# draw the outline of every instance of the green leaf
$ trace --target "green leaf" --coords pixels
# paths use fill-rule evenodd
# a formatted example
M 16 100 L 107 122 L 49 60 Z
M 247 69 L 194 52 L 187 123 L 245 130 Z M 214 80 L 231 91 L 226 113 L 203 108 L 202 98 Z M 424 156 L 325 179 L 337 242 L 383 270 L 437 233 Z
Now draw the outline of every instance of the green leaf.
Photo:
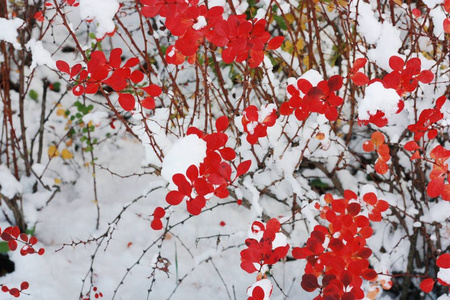
M 6 253 L 10 251 L 9 246 L 8 248 L 7 242 L 0 242 L 0 253 Z
M 287 30 L 287 26 L 284 19 L 283 18 L 283 17 L 276 15 L 273 16 L 274 19 L 277 23 L 280 28 L 284 30 Z
M 31 89 L 29 93 L 29 96 L 32 100 L 37 101 L 38 101 L 39 94 L 38 96 L 38 94 L 35 90 Z
M 310 183 L 311 187 L 316 188 L 327 188 L 329 187 L 327 183 L 322 182 L 321 180 L 316 178 L 317 179 L 313 179 Z
M 60 92 L 61 86 L 60 82 L 55 82 L 51 84 L 51 90 L 55 92 Z
M 89 32 L 89 37 L 92 39 L 96 40 L 96 38 L 95 34 L 91 32 L 90 34 Z

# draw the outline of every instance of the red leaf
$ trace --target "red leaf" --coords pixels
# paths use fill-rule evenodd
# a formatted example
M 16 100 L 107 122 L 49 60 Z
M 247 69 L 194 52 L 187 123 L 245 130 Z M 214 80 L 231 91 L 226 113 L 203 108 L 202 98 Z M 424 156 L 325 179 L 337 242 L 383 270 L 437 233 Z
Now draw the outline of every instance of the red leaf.
M 167 203 L 171 204 L 172 205 L 177 205 L 181 203 L 185 196 L 185 195 L 181 193 L 178 191 L 171 191 L 166 195 L 166 199 Z
M 162 207 L 158 207 L 156 208 L 155 209 L 153 215 L 155 218 L 160 219 L 164 217 L 165 215 L 165 211 Z
M 137 70 L 136 70 L 131 73 L 130 78 L 133 83 L 137 83 L 141 82 L 144 78 L 144 75 L 141 71 Z
M 389 61 L 389 65 L 394 71 L 398 71 L 399 72 L 403 70 L 404 64 L 404 60 L 401 58 L 397 56 L 392 56 Z
M 442 200 L 450 201 L 450 184 L 446 184 L 444 187 L 443 192 L 442 190 L 441 197 L 444 199 Z
M 67 62 L 60 60 L 59 59 L 56 63 L 56 67 L 57 67 L 59 71 L 69 74 L 70 70 L 70 67 Z
M 120 91 L 126 88 L 127 84 L 126 79 L 120 75 L 118 74 L 118 70 L 116 70 L 109 78 L 103 81 L 103 83 L 108 85 L 116 91 Z
M 243 261 L 241 264 L 241 268 L 245 271 L 251 274 L 252 273 L 256 272 L 257 270 L 253 263 L 254 262 L 248 261 Z
M 153 97 L 147 97 L 140 101 L 142 107 L 152 110 L 155 109 L 155 101 Z
M 228 47 L 222 51 L 222 59 L 225 63 L 229 64 L 229 63 L 233 62 L 236 57 L 236 50 L 233 48 Z
M 12 251 L 15 251 L 17 248 L 17 242 L 14 240 L 9 240 L 7 244 L 8 244 L 8 248 Z
M 311 274 L 304 274 L 302 277 L 301 285 L 304 290 L 308 292 L 312 292 L 318 288 L 319 286 L 316 276 L 315 276 Z
M 9 291 L 9 292 L 12 296 L 16 297 L 16 298 L 20 296 L 20 291 L 16 288 L 14 288 Z
M 221 153 L 222 158 L 229 161 L 234 159 L 236 157 L 236 153 L 235 152 L 232 148 L 228 147 L 223 147 L 225 148 L 219 149 L 220 155 Z
M 135 57 L 130 58 L 124 65 L 123 68 L 130 68 L 136 66 L 138 63 L 139 65 L 139 59 Z
M 146 87 L 142 88 L 146 93 L 154 97 L 161 95 L 162 91 L 161 87 L 158 86 L 154 84 L 152 84 Z
M 20 236 L 20 239 L 26 243 L 28 242 L 28 235 L 24 233 L 22 233 L 18 236 Z
M 414 152 L 414 153 L 410 158 L 411 161 L 416 159 L 420 159 L 421 158 L 420 153 L 418 150 Z
M 364 270 L 361 274 L 362 277 L 367 280 L 371 280 L 371 281 L 376 279 L 378 275 L 373 269 L 368 269 Z
M 124 110 L 129 111 L 133 110 L 135 106 L 135 99 L 133 95 L 129 94 L 123 94 L 119 93 L 119 96 L 118 101 L 120 105 Z
M 29 288 L 29 283 L 25 281 L 21 283 L 21 290 L 25 290 Z
M 292 253 L 293 257 L 297 259 L 304 259 L 309 256 L 312 255 L 314 255 L 314 252 L 305 247 L 305 248 L 294 247 L 296 248 L 293 248 Z
M 197 166 L 193 165 L 189 166 L 186 172 L 186 175 L 191 182 L 193 182 L 197 179 L 199 174 L 198 175 L 198 170 Z
M 446 18 L 443 22 L 443 26 L 444 32 L 449 33 L 450 33 L 450 18 Z M 448 4 L 447 6 L 449 6 Z
M 249 169 L 251 165 L 251 160 L 248 160 L 243 162 L 238 165 L 237 170 L 236 177 L 238 177 L 246 173 Z
M 423 292 L 427 293 L 431 292 L 434 286 L 435 280 L 432 278 L 427 278 L 421 282 L 420 287 L 420 288 Z
M 343 81 L 342 77 L 339 75 L 335 75 L 331 77 L 330 77 L 328 81 L 328 86 L 331 92 L 332 91 L 336 91 L 340 89 L 342 87 Z
M 155 218 L 151 223 L 151 228 L 154 230 L 161 230 L 163 228 L 163 224 L 161 220 L 157 218 Z
M 441 256 L 437 259 L 436 263 L 438 267 L 448 269 L 450 268 L 450 254 L 448 253 L 447 253 L 440 255 Z
M 216 120 L 215 124 L 217 131 L 224 131 L 228 128 L 229 124 L 229 121 L 227 117 L 225 116 L 221 116 Z
M 378 200 L 376 194 L 372 192 L 368 192 L 370 193 L 366 193 L 363 197 L 363 200 L 368 204 L 374 206 L 377 202 Z
M 444 178 L 442 177 L 437 177 L 429 182 L 427 189 L 427 192 L 428 196 L 434 198 L 434 197 L 438 197 L 442 192 L 444 188 Z
M 82 68 L 81 64 L 77 64 L 73 66 L 70 72 L 70 74 L 71 78 L 79 74 Z
M 109 63 L 112 68 L 119 68 L 121 63 L 121 59 L 122 49 L 120 48 L 116 48 L 111 51 L 110 56 Z
M 363 150 L 366 152 L 370 152 L 374 150 L 374 145 L 372 141 L 371 140 L 367 140 L 369 141 L 364 142 L 362 146 Z
M 356 71 L 363 67 L 364 67 L 367 62 L 367 59 L 365 58 L 359 58 L 355 60 L 353 67 L 354 70 Z
M 359 203 L 353 202 L 354 203 L 350 203 L 347 208 L 348 214 L 352 215 L 350 216 L 354 216 L 358 215 L 361 210 L 361 205 Z
M 420 82 L 425 83 L 430 83 L 434 78 L 434 74 L 429 70 L 425 70 L 421 72 L 417 78 Z
M 360 72 L 357 72 L 351 76 L 351 78 L 353 82 L 356 86 L 362 86 L 367 84 L 368 82 L 369 84 L 369 78 L 364 73 Z
M 414 141 L 409 141 L 411 142 L 407 142 L 404 146 L 404 149 L 408 151 L 412 151 L 422 148 Z
M 440 97 L 436 100 L 436 108 L 440 109 L 444 104 L 447 99 L 444 95 Z
M 419 74 L 421 69 L 421 60 L 418 58 L 412 58 L 408 60 L 406 64 L 406 69 L 412 73 L 414 75 Z
M 268 42 L 267 49 L 268 50 L 272 50 L 276 49 L 280 47 L 284 40 L 284 37 L 282 36 L 278 36 L 273 38 Z
M 352 281 L 352 276 L 350 272 L 346 270 L 345 270 L 341 272 L 340 276 L 340 280 L 342 284 L 346 287 L 350 285 Z

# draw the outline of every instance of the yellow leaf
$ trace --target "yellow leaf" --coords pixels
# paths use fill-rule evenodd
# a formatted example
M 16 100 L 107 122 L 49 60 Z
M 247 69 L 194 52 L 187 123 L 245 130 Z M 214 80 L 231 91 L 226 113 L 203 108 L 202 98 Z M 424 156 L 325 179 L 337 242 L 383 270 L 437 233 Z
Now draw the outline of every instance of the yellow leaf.
M 55 145 L 51 145 L 48 149 L 48 155 L 50 158 L 57 157 L 59 156 L 59 152 L 56 146 Z
M 296 44 L 297 49 L 299 50 L 303 50 L 304 46 L 304 40 L 301 38 L 299 38 Z
M 337 0 L 338 4 L 341 6 L 347 6 L 348 4 L 348 2 L 344 0 Z
M 55 178 L 54 181 L 54 183 L 58 185 L 59 184 L 63 181 L 59 178 Z
M 393 2 L 400 6 L 402 6 L 403 3 L 402 0 L 393 0 Z
M 290 53 L 292 53 L 293 49 L 293 45 L 291 41 L 290 40 L 286 40 L 284 44 L 284 46 L 282 46 L 282 49 L 287 52 Z
M 61 153 L 61 157 L 64 159 L 71 159 L 73 158 L 73 154 L 67 149 L 63 149 Z
M 59 116 L 65 116 L 65 112 L 66 110 L 62 108 L 58 108 L 56 112 L 56 115 Z
M 294 20 L 295 18 L 293 14 L 291 13 L 289 13 L 285 15 L 285 20 L 289 23 L 287 24 L 291 24 Z

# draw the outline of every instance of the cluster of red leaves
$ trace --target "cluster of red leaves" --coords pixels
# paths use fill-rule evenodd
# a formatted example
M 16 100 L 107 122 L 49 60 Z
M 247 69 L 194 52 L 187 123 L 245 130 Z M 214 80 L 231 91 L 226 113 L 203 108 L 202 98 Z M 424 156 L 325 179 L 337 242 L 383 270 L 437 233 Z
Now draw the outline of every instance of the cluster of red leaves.
M 412 58 L 406 61 L 406 62 L 401 58 L 397 56 L 392 56 L 389 61 L 389 65 L 393 71 L 385 75 L 383 79 L 384 84 L 386 88 L 391 88 L 395 89 L 400 96 L 404 96 L 408 92 L 412 92 L 416 90 L 419 82 L 426 83 L 430 83 L 434 78 L 434 74 L 429 70 L 421 70 L 421 60 L 418 58 Z
M 264 268 L 275 264 L 282 259 L 285 258 L 289 250 L 289 245 L 286 243 L 279 242 L 280 239 L 286 240 L 284 234 L 280 232 L 281 228 L 280 222 L 276 219 L 272 218 L 265 224 L 258 221 L 253 222 L 251 229 L 252 237 L 245 240 L 247 248 L 241 251 L 241 268 L 249 273 L 259 272 L 257 279 L 260 280 L 265 277 L 262 273 L 264 272 Z M 265 295 L 264 289 L 257 285 L 252 291 L 252 293 L 248 300 L 262 300 L 271 295 Z
M 4 284 L 0 285 L 1 287 L 1 291 L 5 293 L 9 293 L 12 297 L 13 296 L 17 298 L 20 297 L 21 292 L 29 288 L 29 283 L 25 281 L 21 283 L 20 289 L 16 288 L 10 288 Z
M 245 109 L 243 114 L 242 123 L 244 130 L 247 134 L 247 141 L 251 144 L 256 144 L 259 138 L 267 136 L 267 127 L 272 127 L 275 123 L 277 118 L 276 113 L 276 107 L 270 104 L 266 105 L 259 112 L 255 105 L 251 105 Z
M 433 161 L 433 168 L 430 174 L 430 181 L 427 188 L 427 193 L 429 197 L 436 197 L 441 196 L 445 201 L 450 201 L 450 184 L 448 180 L 450 173 L 448 169 L 448 165 L 446 162 L 450 157 L 450 150 L 448 150 L 439 145 L 430 151 L 430 156 Z
M 315 207 L 321 210 L 320 217 L 330 222 L 328 227 L 317 225 L 308 239 L 305 247 L 301 248 L 297 247 L 293 249 L 292 254 L 296 259 L 306 259 L 307 262 L 301 284 L 304 290 L 312 292 L 319 288 L 321 293 L 314 299 L 364 299 L 364 293 L 361 288 L 362 279 L 373 280 L 377 279 L 377 274 L 374 270 L 369 268 L 369 263 L 368 259 L 372 253 L 371 249 L 366 246 L 366 240 L 372 236 L 373 232 L 369 219 L 373 221 L 379 221 L 378 213 L 386 210 L 390 206 L 383 200 L 379 200 L 370 193 L 364 195 L 363 199 L 372 209 L 369 218 L 361 214 L 361 205 L 353 191 L 345 190 L 343 199 L 334 199 L 331 194 L 325 195 L 326 206 L 322 207 L 317 203 Z M 321 275 L 322 280 L 320 285 L 318 279 Z
M 343 80 L 340 75 L 335 75 L 326 80 L 319 82 L 314 88 L 308 80 L 301 78 L 297 80 L 296 86 L 291 84 L 287 86 L 287 91 L 291 98 L 280 106 L 280 115 L 289 115 L 293 113 L 299 121 L 303 121 L 307 119 L 312 112 L 324 114 L 327 119 L 334 122 L 338 117 L 338 112 L 337 107 L 343 104 L 343 99 L 335 94 L 342 86 Z
M 103 296 L 102 291 L 101 293 L 95 285 L 92 289 L 94 293 L 94 298 L 96 299 L 103 298 Z M 91 297 L 89 293 L 85 295 L 81 297 L 80 296 L 80 300 L 91 300 Z
M 439 268 L 444 269 L 450 269 L 450 254 L 446 253 L 441 255 L 440 255 L 436 261 L 436 264 Z M 420 286 L 421 290 L 427 293 L 431 292 L 433 290 L 436 279 L 432 278 L 427 278 L 421 282 Z M 437 280 L 441 285 L 446 286 L 450 286 L 450 283 L 447 282 L 443 280 L 438 277 Z
M 450 172 L 448 169 L 448 165 L 446 162 L 450 157 L 450 150 L 446 149 L 440 145 L 437 145 L 431 150 L 430 155 L 430 159 L 426 159 L 432 164 L 432 170 L 430 173 L 430 181 L 427 187 L 427 195 L 432 198 L 441 196 L 443 200 L 450 201 L 450 187 L 449 178 Z M 411 152 L 415 151 L 413 155 L 409 158 L 412 160 L 419 159 L 423 159 L 419 152 L 424 149 L 418 145 L 416 141 L 409 141 L 404 145 L 404 149 Z
M 249 273 L 260 272 L 265 265 L 273 265 L 286 256 L 288 252 L 289 248 L 288 244 L 274 248 L 273 243 L 277 236 L 278 235 L 284 235 L 280 232 L 281 228 L 281 224 L 276 218 L 271 218 L 265 226 L 264 223 L 257 221 L 253 222 L 251 229 L 252 233 L 258 237 L 258 239 L 252 238 L 246 239 L 245 243 L 247 248 L 241 251 L 241 268 Z
M 441 120 L 444 116 L 441 109 L 445 102 L 447 100 L 445 96 L 440 96 L 436 101 L 435 108 L 424 109 L 421 113 L 416 123 L 408 126 L 408 130 L 414 133 L 414 140 L 417 141 L 424 137 L 426 132 L 428 139 L 433 139 L 437 136 L 438 132 L 436 123 Z
M 12 251 L 14 251 L 18 248 L 18 243 L 24 244 L 20 250 L 20 255 L 24 256 L 37 253 L 39 255 L 43 255 L 46 251 L 42 248 L 36 251 L 33 247 L 37 244 L 38 240 L 35 236 L 30 237 L 24 233 L 20 233 L 20 229 L 16 226 L 11 226 L 6 228 L 2 231 L 0 227 L 0 238 L 7 243 L 8 248 Z M 2 292 L 7 293 L 15 297 L 19 297 L 22 291 L 29 288 L 29 283 L 25 281 L 21 283 L 20 289 L 16 288 L 10 288 L 3 284 L 0 284 Z
M 411 58 L 405 62 L 401 57 L 396 56 L 392 56 L 389 61 L 389 65 L 393 71 L 385 75 L 382 80 L 377 78 L 370 81 L 369 84 L 376 82 L 381 82 L 385 88 L 390 88 L 395 89 L 397 93 L 400 97 L 404 97 L 408 93 L 412 93 L 417 89 L 419 82 L 427 84 L 431 82 L 434 78 L 434 74 L 429 70 L 422 70 L 420 58 Z M 369 120 L 359 120 L 359 124 L 365 125 L 371 123 L 379 127 L 382 127 L 389 124 L 384 112 L 378 110 L 375 114 L 370 116 Z M 401 100 L 398 103 L 398 107 L 397 114 L 403 110 L 405 101 Z M 360 61 L 357 66 L 364 66 L 363 61 Z M 364 79 L 357 83 L 361 83 L 365 82 L 365 77 Z
M 189 127 L 187 134 L 194 134 L 205 141 L 207 146 L 206 156 L 199 167 L 192 165 L 187 169 L 186 174 L 177 173 L 171 178 L 179 190 L 170 191 L 166 197 L 166 201 L 172 205 L 178 205 L 186 198 L 187 211 L 193 215 L 198 215 L 205 206 L 207 201 L 214 195 L 222 199 L 229 196 L 228 187 L 240 176 L 247 172 L 251 164 L 250 160 L 240 163 L 236 169 L 235 178 L 231 180 L 232 170 L 230 163 L 236 158 L 236 154 L 233 148 L 225 147 L 229 137 L 223 132 L 228 128 L 229 122 L 227 117 L 223 116 L 216 120 L 216 132 L 209 134 L 205 134 L 195 127 Z
M 166 62 L 177 65 L 184 63 L 187 56 L 189 63 L 194 63 L 199 46 L 205 43 L 205 38 L 215 46 L 224 48 L 222 58 L 225 63 L 249 61 L 249 67 L 256 68 L 263 60 L 265 50 L 271 50 L 279 48 L 284 39 L 280 36 L 271 39 L 270 33 L 265 30 L 266 20 L 246 20 L 246 15 L 230 15 L 227 20 L 223 19 L 224 8 L 216 6 L 209 8 L 204 5 L 199 5 L 199 0 L 173 0 L 169 1 L 157 0 L 139 0 L 143 6 L 141 10 L 142 15 L 149 18 L 159 15 L 166 18 L 165 26 L 173 35 L 179 37 L 175 44 L 168 47 L 166 53 Z
M 17 248 L 19 243 L 24 244 L 20 250 L 20 255 L 25 256 L 29 254 L 33 254 L 37 253 L 38 255 L 42 255 L 45 253 L 45 249 L 41 248 L 36 251 L 33 247 L 38 242 L 37 238 L 33 236 L 31 237 L 24 233 L 20 233 L 20 229 L 16 226 L 6 227 L 3 231 L 0 230 L 0 235 L 1 239 L 7 242 L 8 247 L 11 251 L 15 251 Z
M 450 34 L 450 17 L 447 17 L 443 22 L 443 28 L 445 33 Z M 450 13 L 450 0 L 445 0 L 445 2 L 443 4 L 444 9 L 449 15 Z
M 165 210 L 161 207 L 157 207 L 154 211 L 153 215 L 153 219 L 151 223 L 151 228 L 154 230 L 160 230 L 164 227 L 163 226 L 161 219 L 165 216 Z
M 121 66 L 122 60 L 121 61 L 122 49 L 120 48 L 111 49 L 109 60 L 106 59 L 105 54 L 101 51 L 93 51 L 87 64 L 87 69 L 83 68 L 81 64 L 76 64 L 71 68 L 67 62 L 60 60 L 56 61 L 56 65 L 59 71 L 70 75 L 70 80 L 75 82 L 72 91 L 75 96 L 79 96 L 83 94 L 95 94 L 103 84 L 106 84 L 119 94 L 119 103 L 124 110 L 130 111 L 134 109 L 136 101 L 133 94 L 125 93 L 120 93 L 132 84 L 137 84 L 144 80 L 144 74 L 139 70 L 132 71 L 131 68 L 139 64 L 139 59 L 134 57 L 127 60 L 123 66 Z M 148 95 L 143 99 L 139 101 L 144 108 L 151 109 L 155 109 L 155 104 L 154 97 L 159 96 L 162 92 L 161 88 L 153 84 L 147 86 L 138 88 Z
M 376 150 L 378 154 L 378 158 L 375 164 L 375 171 L 380 175 L 386 174 L 389 169 L 389 167 L 387 163 L 391 158 L 388 145 L 385 142 L 385 137 L 381 132 L 377 131 L 372 134 L 371 140 L 366 141 L 363 145 L 363 150 L 366 152 L 371 152 Z
M 364 73 L 359 71 L 360 69 L 364 67 L 367 62 L 367 58 L 359 58 L 355 60 L 355 61 L 352 68 L 350 69 L 349 76 L 353 83 L 357 86 L 361 86 L 365 85 L 369 83 L 369 78 Z

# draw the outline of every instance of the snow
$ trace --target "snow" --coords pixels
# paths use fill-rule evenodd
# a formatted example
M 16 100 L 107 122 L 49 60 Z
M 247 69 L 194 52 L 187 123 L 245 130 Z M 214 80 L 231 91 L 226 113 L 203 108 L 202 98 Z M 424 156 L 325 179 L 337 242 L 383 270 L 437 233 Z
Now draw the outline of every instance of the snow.
M 93 20 L 97 23 L 96 33 L 96 37 L 100 39 L 104 37 L 108 33 L 115 32 L 115 24 L 113 20 L 115 16 L 119 9 L 120 5 L 117 0 L 98 0 L 94 1 L 90 0 L 80 0 L 79 3 L 80 13 L 80 17 L 83 19 Z
M 23 189 L 22 185 L 17 180 L 11 173 L 7 167 L 3 165 L 0 165 L 0 193 L 4 196 L 9 199 L 13 199 L 15 195 L 19 195 L 22 193 Z
M 445 40 L 445 35 L 444 31 L 443 24 L 444 21 L 447 17 L 445 13 L 440 7 L 436 7 L 436 8 L 430 10 L 430 15 L 432 19 L 434 28 L 433 27 L 433 32 L 435 36 L 436 36 L 441 40 Z
M 358 13 L 358 15 L 352 15 L 352 18 L 358 20 L 358 32 L 365 38 L 368 43 L 372 44 L 376 43 L 380 36 L 382 31 L 382 26 L 375 17 L 370 4 L 366 3 L 363 1 L 351 1 L 351 10 L 353 14 L 356 14 L 356 10 Z
M 368 50 L 368 57 L 373 61 L 380 67 L 389 72 L 393 70 L 389 67 L 389 58 L 395 55 L 399 57 L 398 50 L 402 46 L 402 41 L 400 37 L 400 31 L 386 21 L 382 25 L 381 33 L 380 37 L 376 40 L 376 48 Z
M 0 18 L 0 41 L 5 41 L 12 44 L 13 45 L 15 49 L 20 50 L 21 46 L 17 39 L 18 35 L 17 29 L 21 27 L 24 23 L 23 19 L 18 18 L 10 19 Z
M 437 277 L 441 280 L 447 283 L 448 284 L 450 284 L 450 269 L 440 268 L 439 269 L 439 273 L 438 271 Z
M 432 9 L 436 6 L 440 4 L 443 4 L 444 2 L 444 0 L 423 0 L 423 3 L 427 5 L 430 9 Z
M 371 84 L 366 88 L 365 98 L 358 100 L 358 116 L 360 120 L 368 120 L 370 117 L 370 115 L 375 115 L 378 110 L 382 111 L 388 119 L 398 111 L 398 103 L 400 99 L 397 93 L 394 89 L 388 89 L 384 88 L 383 84 L 379 82 L 375 82 Z
M 32 63 L 30 67 L 30 70 L 34 70 L 37 66 L 40 66 L 45 65 L 52 69 L 56 69 L 56 63 L 52 58 L 51 54 L 43 47 L 42 41 L 38 41 L 34 39 L 30 39 L 25 46 L 26 46 L 27 50 L 31 51 L 32 55 Z
M 82 118 L 83 122 L 87 124 L 90 122 L 95 123 L 93 124 L 97 126 L 100 125 L 102 121 L 108 118 L 108 113 L 104 111 L 95 111 L 97 112 L 93 112 L 89 113 Z
M 198 17 L 196 21 L 193 25 L 194 26 L 192 26 L 194 30 L 199 30 L 207 26 L 207 23 L 205 17 L 201 15 L 201 16 Z
M 8 253 L 16 265 L 16 271 L 5 276 L 0 282 L 18 286 L 22 280 L 30 281 L 30 298 L 38 300 L 77 297 L 81 290 L 81 281 L 87 274 L 84 295 L 91 283 L 102 291 L 105 299 L 112 299 L 114 289 L 119 288 L 115 299 L 246 299 L 257 285 L 263 287 L 266 300 L 273 289 L 271 299 L 311 299 L 315 296 L 302 290 L 300 282 L 305 266 L 305 260 L 281 261 L 269 269 L 265 265 L 268 277 L 258 281 L 258 274 L 248 274 L 240 268 L 240 253 L 244 248 L 249 224 L 262 218 L 277 218 L 282 223 L 283 233 L 277 233 L 272 247 L 284 246 L 303 247 L 314 225 L 328 225 L 320 216 L 316 204 L 325 205 L 324 192 L 341 197 L 332 180 L 318 168 L 318 164 L 341 180 L 342 188 L 355 190 L 360 199 L 365 193 L 373 192 L 396 207 L 410 233 L 417 226 L 427 233 L 435 245 L 438 240 L 446 250 L 450 243 L 448 217 L 450 202 L 439 199 L 413 203 L 423 196 L 405 176 L 392 183 L 392 177 L 372 176 L 375 153 L 363 153 L 361 145 L 376 128 L 349 122 L 356 104 L 360 119 L 368 118 L 379 109 L 388 115 L 390 125 L 380 129 L 395 149 L 413 138 L 403 134 L 406 126 L 415 120 L 417 111 L 433 106 L 435 99 L 446 92 L 448 83 L 448 57 L 437 64 L 432 54 L 441 52 L 438 31 L 428 32 L 429 37 L 416 35 L 417 45 L 424 54 L 411 53 L 404 28 L 410 10 L 394 6 L 398 22 L 392 26 L 389 8 L 381 16 L 376 1 L 348 1 L 353 13 L 341 15 L 350 18 L 358 32 L 356 47 L 347 47 L 349 57 L 367 57 L 369 62 L 363 71 L 370 71 L 371 80 L 391 71 L 388 62 L 391 55 L 420 57 L 423 68 L 431 68 L 440 80 L 430 85 L 421 84 L 417 92 L 405 97 L 405 108 L 401 114 L 396 114 L 399 97 L 393 89 L 385 89 L 379 81 L 352 91 L 351 84 L 337 92 L 347 101 L 340 109 L 341 118 L 331 124 L 324 116 L 314 113 L 302 123 L 293 116 L 278 116 L 279 104 L 285 101 L 287 83 L 296 85 L 298 78 L 306 79 L 314 86 L 323 80 L 323 75 L 303 61 L 305 54 L 296 57 L 282 49 L 266 52 L 263 66 L 255 71 L 246 68 L 243 77 L 241 67 L 219 64 L 223 79 L 220 83 L 215 69 L 208 69 L 206 76 L 211 104 L 206 111 L 203 84 L 196 86 L 200 65 L 164 66 L 152 37 L 145 32 L 145 40 L 131 2 L 121 2 L 124 7 L 119 16 L 135 40 L 137 48 L 119 26 L 116 35 L 95 45 L 107 51 L 112 47 L 122 47 L 124 57 L 139 56 L 138 48 L 147 50 L 153 67 L 145 81 L 161 85 L 165 91 L 158 100 L 158 108 L 145 114 L 121 112 L 137 139 L 129 133 L 108 108 L 104 97 L 98 94 L 77 98 L 70 93 L 64 94 L 67 77 L 62 78 L 51 69 L 59 58 L 72 64 L 83 61 L 79 53 L 62 53 L 59 47 L 75 46 L 67 30 L 78 34 L 84 50 L 91 50 L 91 41 L 87 37 L 89 28 L 100 38 L 116 29 L 114 16 L 119 9 L 119 0 L 82 1 L 80 7 L 63 7 L 69 25 L 66 29 L 57 15 L 50 35 L 29 40 L 26 47 L 32 54 L 31 69 L 38 69 L 25 85 L 41 94 L 43 78 L 62 84 L 61 92 L 47 90 L 48 123 L 45 124 L 42 160 L 32 160 L 32 176 L 25 176 L 23 161 L 19 158 L 20 181 L 16 179 L 5 165 L 0 165 L 0 192 L 9 198 L 21 194 L 28 225 L 35 228 L 39 247 L 45 247 L 47 255 L 21 257 L 17 251 Z M 238 157 L 231 164 L 234 173 L 238 163 L 248 159 L 252 161 L 250 173 L 234 181 L 227 199 L 210 198 L 200 216 L 189 216 L 183 202 L 178 206 L 168 205 L 164 197 L 173 188 L 172 175 L 185 172 L 190 165 L 200 165 L 206 154 L 206 143 L 195 135 L 185 136 L 188 126 L 195 126 L 210 134 L 217 116 L 230 116 L 227 146 L 236 150 Z M 387 210 L 381 223 L 373 222 L 374 235 L 366 243 L 374 251 L 369 263 L 378 272 L 389 274 L 393 272 L 405 273 L 410 243 L 405 229 L 396 216 Z M 251 147 L 242 134 L 242 110 L 250 104 L 260 107 L 259 123 L 276 109 L 278 118 L 274 126 L 267 129 L 268 136 Z M 331 65 L 329 60 L 336 52 L 333 26 L 322 27 L 322 18 L 318 16 L 327 76 L 342 74 L 346 86 L 349 62 L 343 56 L 340 64 Z M 95 105 L 91 112 L 80 117 L 85 124 L 92 122 L 96 129 L 89 134 L 99 142 L 94 145 L 93 160 L 86 150 L 86 133 L 69 118 L 80 112 L 72 105 L 76 100 Z M 37 137 L 30 153 L 36 153 L 41 105 L 27 98 L 25 104 L 27 138 Z M 1 39 L 17 45 L 17 29 L 24 21 L 0 19 L 9 30 L 0 32 Z M 150 230 L 150 224 L 155 207 L 164 207 L 166 214 L 162 221 L 168 232 Z M 415 165 L 404 150 L 396 152 L 402 174 L 414 175 Z M 231 12 L 229 2 L 241 13 L 248 9 L 248 1 L 208 1 L 209 6 L 224 5 L 226 18 Z M 65 148 L 75 155 L 74 159 L 48 158 L 48 145 L 58 145 L 59 153 Z M 154 28 L 153 37 L 160 38 L 162 50 L 175 41 L 168 31 Z M 438 29 L 442 10 L 438 1 L 429 0 L 430 17 Z M 264 0 L 251 7 L 258 17 L 264 17 L 271 4 L 271 0 Z M 320 11 L 339 26 L 338 10 L 346 11 L 347 7 L 339 6 L 334 10 Z M 11 90 L 13 121 L 18 124 L 18 94 Z M 205 17 L 196 15 L 193 30 L 203 30 L 207 24 Z M 299 1 L 276 3 L 287 15 Z M 57 104 L 71 112 L 68 117 L 49 113 Z M 14 216 L 2 205 L 6 214 L 0 217 L 0 225 L 3 229 Z M 445 117 L 440 126 L 450 125 L 448 102 L 443 110 Z M 101 238 L 104 234 L 109 241 L 71 244 L 95 238 Z M 179 113 L 173 106 L 180 104 L 180 93 L 185 96 L 186 102 Z M 223 105 L 222 83 L 228 93 L 229 104 Z M 423 162 L 425 180 L 429 179 L 430 163 Z M 107 91 L 113 104 L 117 103 L 117 92 Z M 20 75 L 12 67 L 11 80 L 17 82 Z M 413 274 L 435 276 L 415 267 Z M 87 26 L 79 17 L 93 19 L 93 26 Z M 100 226 L 96 230 L 97 204 L 100 209 Z M 326 188 L 312 186 L 315 179 L 326 184 Z M 251 207 L 236 204 L 236 199 L 244 199 Z M 159 259 L 167 259 L 167 270 L 157 269 L 163 266 Z M 275 278 L 287 297 L 278 288 L 272 289 Z M 317 46 L 306 34 L 305 44 Z M 157 17 L 149 23 L 162 24 L 164 20 Z M 446 270 L 441 270 L 440 277 L 450 277 Z M 380 274 L 379 279 L 391 280 L 390 276 Z M 220 48 L 216 53 L 217 61 L 221 61 Z M 369 209 L 363 204 L 363 214 L 367 215 Z M 424 247 L 419 237 L 417 250 Z M 443 146 L 449 148 L 449 141 L 442 140 Z M 316 60 L 320 60 L 317 50 L 313 49 Z M 95 252 L 96 256 L 91 269 L 91 257 Z M 96 185 L 97 198 L 94 197 L 94 178 Z M 75 131 L 68 140 L 68 130 Z M 427 151 L 434 144 L 426 142 Z M 277 35 L 287 33 L 277 29 Z M 267 29 L 278 26 L 273 22 Z M 152 293 L 146 297 L 151 284 Z M 247 236 L 261 237 L 262 233 Z
M 176 141 L 165 156 L 162 166 L 161 174 L 169 183 L 170 181 L 173 187 L 172 179 L 173 175 L 178 173 L 185 174 L 189 166 L 194 165 L 198 167 L 203 160 L 206 156 L 206 148 L 207 150 L 206 142 L 198 137 L 197 135 L 192 134 L 187 136 Z

